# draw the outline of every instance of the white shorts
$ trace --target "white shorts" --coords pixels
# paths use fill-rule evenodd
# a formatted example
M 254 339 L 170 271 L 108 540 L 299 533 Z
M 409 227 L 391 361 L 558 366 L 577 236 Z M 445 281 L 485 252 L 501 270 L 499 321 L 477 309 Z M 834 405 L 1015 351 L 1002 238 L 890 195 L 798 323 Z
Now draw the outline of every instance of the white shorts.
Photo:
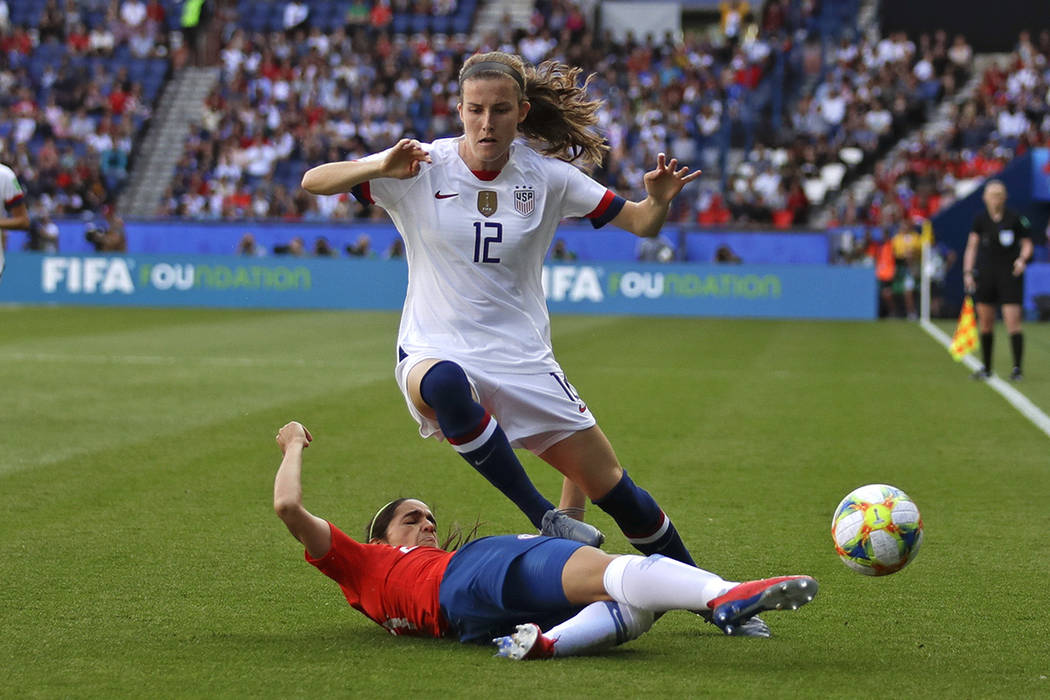
M 453 359 L 462 367 L 478 401 L 496 420 L 504 431 L 512 447 L 527 449 L 538 456 L 555 444 L 577 432 L 594 426 L 597 422 L 587 405 L 560 371 L 537 374 L 519 374 L 484 372 Z M 406 379 L 412 367 L 425 359 L 440 359 L 431 354 L 408 355 L 396 365 L 395 375 L 398 385 L 404 395 L 409 412 L 419 425 L 420 435 L 424 438 L 434 437 L 444 439 L 437 421 L 422 415 L 413 404 L 406 389 Z

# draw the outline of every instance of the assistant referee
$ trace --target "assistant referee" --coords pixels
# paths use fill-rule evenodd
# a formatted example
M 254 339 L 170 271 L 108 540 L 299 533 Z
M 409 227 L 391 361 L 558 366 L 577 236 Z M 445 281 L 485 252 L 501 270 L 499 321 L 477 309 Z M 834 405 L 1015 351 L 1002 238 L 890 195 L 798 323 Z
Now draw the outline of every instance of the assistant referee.
M 965 291 L 975 297 L 983 365 L 973 376 L 976 380 L 990 377 L 992 364 L 993 330 L 997 306 L 1001 306 L 1003 319 L 1010 337 L 1013 360 L 1013 367 L 1010 377 L 1012 382 L 1022 378 L 1023 335 L 1021 327 L 1024 280 L 1024 272 L 1033 252 L 1028 220 L 1005 206 L 1008 191 L 1000 180 L 990 180 L 985 186 L 982 197 L 987 209 L 976 216 L 969 236 L 963 262 Z

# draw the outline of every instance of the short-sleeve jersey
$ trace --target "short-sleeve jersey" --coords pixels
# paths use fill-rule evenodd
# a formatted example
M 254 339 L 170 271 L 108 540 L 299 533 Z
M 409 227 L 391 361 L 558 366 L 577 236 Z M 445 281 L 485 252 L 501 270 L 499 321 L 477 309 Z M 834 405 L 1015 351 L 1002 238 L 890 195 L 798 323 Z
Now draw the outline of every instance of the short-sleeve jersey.
M 306 560 L 338 583 L 350 605 L 395 635 L 442 637 L 448 629 L 448 623 L 440 612 L 439 593 L 440 583 L 453 553 L 434 547 L 396 547 L 384 544 L 364 544 L 357 542 L 329 522 L 332 539 L 331 549 L 322 557 L 314 560 L 307 551 Z
M 431 353 L 503 372 L 516 373 L 546 372 L 557 367 L 551 346 L 549 317 L 542 285 L 542 263 L 560 221 L 567 217 L 588 217 L 597 228 L 611 220 L 622 209 L 623 200 L 573 166 L 556 158 L 544 157 L 520 141 L 512 144 L 507 164 L 490 180 L 471 171 L 458 153 L 459 139 L 451 138 L 424 145 L 433 163 L 422 163 L 418 175 L 407 179 L 380 178 L 363 183 L 352 190 L 359 200 L 385 208 L 404 240 L 409 271 L 407 290 L 397 344 L 406 354 Z M 382 158 L 383 152 L 367 158 Z
M 971 230 L 980 236 L 976 266 L 978 270 L 999 270 L 1012 268 L 1013 262 L 1020 256 L 1022 239 L 1031 237 L 1027 219 L 1005 207 L 999 222 L 993 221 L 986 210 L 977 214 Z
M 0 216 L 5 217 L 10 216 L 11 208 L 24 201 L 24 193 L 21 185 L 17 177 L 12 169 L 6 165 L 0 164 Z

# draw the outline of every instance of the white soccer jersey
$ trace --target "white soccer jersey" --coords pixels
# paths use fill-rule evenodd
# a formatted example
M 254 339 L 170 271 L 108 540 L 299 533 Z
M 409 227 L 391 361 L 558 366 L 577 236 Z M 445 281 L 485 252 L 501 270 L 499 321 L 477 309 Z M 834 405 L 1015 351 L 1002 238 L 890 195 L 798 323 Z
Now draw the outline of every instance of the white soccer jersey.
M 24 194 L 21 186 L 13 170 L 6 165 L 0 164 L 0 218 L 7 218 L 10 214 L 10 208 L 24 201 Z M 5 259 L 3 243 L 4 237 L 0 231 L 0 276 L 2 276 L 5 265 Z
M 458 138 L 423 144 L 434 162 L 421 164 L 419 175 L 406 179 L 379 178 L 353 188 L 355 196 L 363 202 L 374 203 L 387 210 L 404 239 L 409 273 L 408 287 L 398 337 L 399 348 L 408 355 L 422 354 L 467 362 L 474 366 L 511 373 L 547 372 L 558 369 L 551 347 L 549 317 L 541 283 L 542 263 L 560 221 L 566 217 L 589 217 L 597 228 L 616 216 L 624 201 L 570 164 L 541 155 L 519 141 L 512 145 L 508 163 L 490 180 L 472 172 L 458 154 Z
M 0 164 L 0 218 L 5 218 L 10 215 L 10 208 L 23 201 L 24 193 L 16 175 L 12 169 L 6 165 Z

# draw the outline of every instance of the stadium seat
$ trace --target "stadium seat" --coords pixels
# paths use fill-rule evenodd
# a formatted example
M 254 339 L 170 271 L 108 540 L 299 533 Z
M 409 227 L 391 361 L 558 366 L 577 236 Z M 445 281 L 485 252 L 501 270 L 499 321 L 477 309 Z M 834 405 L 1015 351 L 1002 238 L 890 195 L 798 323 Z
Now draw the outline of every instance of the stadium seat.
M 449 34 L 452 28 L 452 19 L 447 15 L 438 15 L 431 18 L 431 29 L 436 34 Z
M 453 33 L 460 34 L 467 34 L 470 32 L 472 23 L 472 16 L 457 13 L 457 15 L 453 18 L 452 27 Z
M 396 34 L 407 34 L 411 29 L 411 15 L 404 13 L 395 13 L 392 18 L 391 27 L 392 32 Z

